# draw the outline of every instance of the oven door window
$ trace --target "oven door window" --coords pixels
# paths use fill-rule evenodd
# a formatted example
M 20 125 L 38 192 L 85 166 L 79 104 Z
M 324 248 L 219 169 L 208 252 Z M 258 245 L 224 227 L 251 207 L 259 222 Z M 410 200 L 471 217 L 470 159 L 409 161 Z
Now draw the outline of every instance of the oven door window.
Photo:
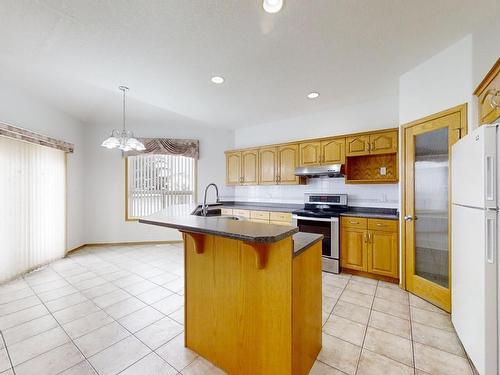
M 322 243 L 322 256 L 332 257 L 331 236 L 331 222 L 305 220 L 297 219 L 297 225 L 300 232 L 320 234 L 324 236 Z

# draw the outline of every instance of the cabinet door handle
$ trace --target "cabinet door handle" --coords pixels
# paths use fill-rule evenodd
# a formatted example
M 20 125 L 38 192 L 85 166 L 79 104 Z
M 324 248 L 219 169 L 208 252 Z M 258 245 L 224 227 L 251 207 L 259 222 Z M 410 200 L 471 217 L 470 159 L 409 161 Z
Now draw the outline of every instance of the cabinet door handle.
M 387 226 L 385 224 L 377 223 L 376 225 L 380 227 L 382 227 Z
M 372 233 L 368 233 L 368 242 L 371 243 L 372 241 Z
M 368 141 L 366 142 L 367 148 L 367 150 L 370 151 L 371 147 L 370 143 Z
M 371 150 L 375 150 L 375 141 L 372 142 Z
M 350 224 L 359 224 L 359 222 L 355 221 L 349 221 Z

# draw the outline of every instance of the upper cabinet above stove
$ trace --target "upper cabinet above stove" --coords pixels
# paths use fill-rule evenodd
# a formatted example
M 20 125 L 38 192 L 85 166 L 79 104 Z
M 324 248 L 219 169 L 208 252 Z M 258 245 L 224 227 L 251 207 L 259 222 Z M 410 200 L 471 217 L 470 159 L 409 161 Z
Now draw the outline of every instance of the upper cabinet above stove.
M 296 167 L 315 167 L 325 165 L 344 165 L 346 182 L 351 184 L 364 183 L 393 183 L 398 182 L 397 160 L 398 154 L 398 128 L 361 133 L 328 137 L 246 149 L 226 151 L 226 185 L 259 185 L 300 184 L 304 183 L 306 179 L 294 175 Z

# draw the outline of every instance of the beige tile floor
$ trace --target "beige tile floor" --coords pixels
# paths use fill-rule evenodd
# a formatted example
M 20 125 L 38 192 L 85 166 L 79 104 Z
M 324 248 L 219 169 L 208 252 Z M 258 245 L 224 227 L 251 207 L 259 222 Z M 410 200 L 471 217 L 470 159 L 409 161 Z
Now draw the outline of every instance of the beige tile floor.
M 169 245 L 86 248 L 22 278 L 0 286 L 0 375 L 107 374 L 225 374 L 221 371 L 183 346 L 183 259 L 181 245 Z M 471 374 L 471 368 L 452 326 L 449 315 L 424 301 L 390 284 L 348 275 L 323 274 L 323 348 L 311 372 L 316 375 L 337 374 Z

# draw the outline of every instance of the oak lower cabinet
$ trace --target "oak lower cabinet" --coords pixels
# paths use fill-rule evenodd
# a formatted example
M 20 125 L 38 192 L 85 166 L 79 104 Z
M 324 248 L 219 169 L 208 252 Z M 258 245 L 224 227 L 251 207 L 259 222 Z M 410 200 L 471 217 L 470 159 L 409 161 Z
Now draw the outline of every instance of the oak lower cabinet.
M 397 280 L 399 276 L 399 263 L 398 220 L 368 219 L 364 218 L 342 217 L 341 222 L 341 269 L 357 271 L 375 276 Z
M 366 230 L 354 228 L 343 228 L 341 235 L 341 249 L 342 253 L 341 262 L 341 267 L 362 271 L 367 271 L 367 243 L 366 239 L 367 235 Z

